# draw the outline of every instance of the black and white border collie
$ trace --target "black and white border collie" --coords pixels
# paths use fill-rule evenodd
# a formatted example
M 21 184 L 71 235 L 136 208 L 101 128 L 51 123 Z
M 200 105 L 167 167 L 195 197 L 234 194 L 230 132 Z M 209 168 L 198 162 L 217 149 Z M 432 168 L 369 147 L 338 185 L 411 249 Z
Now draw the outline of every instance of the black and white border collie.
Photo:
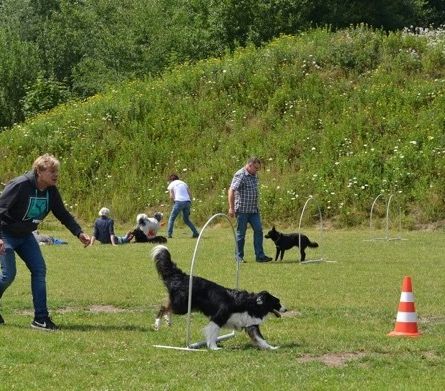
M 204 333 L 208 349 L 215 350 L 219 349 L 216 342 L 221 328 L 226 328 L 238 330 L 244 329 L 249 336 L 253 344 L 261 349 L 276 349 L 279 348 L 269 345 L 260 332 L 259 325 L 262 324 L 268 314 L 273 313 L 278 317 L 287 310 L 280 304 L 280 300 L 266 291 L 256 294 L 245 291 L 226 288 L 213 282 L 194 275 L 193 280 L 192 301 L 191 306 L 193 311 L 198 311 L 208 317 L 210 321 L 204 329 Z M 163 317 L 170 323 L 172 313 L 182 315 L 188 313 L 189 275 L 180 270 L 172 260 L 168 248 L 162 245 L 158 245 L 152 251 L 152 256 L 158 272 L 168 291 L 169 300 L 166 305 L 161 306 L 155 322 L 155 330 L 159 329 Z

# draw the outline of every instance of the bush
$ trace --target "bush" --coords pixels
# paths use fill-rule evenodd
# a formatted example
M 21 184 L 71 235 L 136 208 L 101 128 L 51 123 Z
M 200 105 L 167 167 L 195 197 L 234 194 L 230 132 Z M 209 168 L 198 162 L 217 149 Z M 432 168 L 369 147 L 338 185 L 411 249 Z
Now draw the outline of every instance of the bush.
M 68 101 L 71 96 L 69 89 L 65 84 L 58 81 L 52 76 L 47 78 L 40 74 L 32 85 L 26 89 L 26 94 L 22 101 L 23 111 L 26 117 L 30 117 L 38 113 L 49 110 L 64 102 Z

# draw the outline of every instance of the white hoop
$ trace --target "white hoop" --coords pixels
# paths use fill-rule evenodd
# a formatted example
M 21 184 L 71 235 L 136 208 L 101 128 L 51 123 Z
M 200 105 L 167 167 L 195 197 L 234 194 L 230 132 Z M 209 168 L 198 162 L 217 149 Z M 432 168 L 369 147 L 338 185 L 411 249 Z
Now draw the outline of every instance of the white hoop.
M 381 194 L 378 195 L 374 200 L 371 207 L 370 214 L 370 230 L 372 230 L 372 219 L 374 207 L 379 197 L 383 196 L 382 192 Z
M 209 219 L 200 231 L 195 247 L 192 259 L 189 276 L 188 308 L 187 316 L 186 337 L 186 346 L 184 347 L 169 346 L 163 345 L 153 345 L 154 347 L 161 348 L 191 351 L 200 351 L 199 348 L 206 345 L 206 341 L 202 341 L 190 344 L 190 335 L 191 313 L 192 300 L 193 282 L 193 273 L 196 255 L 199 244 L 203 233 L 212 220 L 218 217 L 225 217 L 231 225 L 234 237 L 235 247 L 235 255 L 236 273 L 235 288 L 239 289 L 239 277 L 240 263 L 238 257 L 237 245 L 235 229 L 229 217 L 222 213 L 217 213 Z M 234 330 L 230 333 L 217 337 L 217 342 L 229 339 L 235 335 Z
M 191 312 L 192 298 L 193 272 L 196 255 L 200 240 L 205 229 L 210 223 L 214 219 L 217 217 L 222 217 L 226 218 L 231 225 L 234 237 L 235 247 L 236 275 L 235 288 L 238 289 L 239 287 L 239 267 L 240 263 L 237 257 L 238 251 L 236 238 L 235 229 L 229 217 L 222 213 L 217 213 L 210 218 L 206 223 L 201 230 L 196 243 L 193 255 L 192 260 L 190 271 L 189 285 L 188 306 L 187 320 L 186 339 L 186 346 L 190 348 L 196 348 L 202 346 L 203 342 L 199 342 L 194 344 L 190 344 L 190 334 Z M 229 338 L 235 335 L 234 330 L 232 333 L 222 336 L 218 337 L 217 341 Z
M 386 241 L 393 240 L 405 240 L 407 239 L 402 239 L 400 235 L 401 231 L 401 209 L 399 205 L 399 219 L 398 230 L 399 236 L 395 237 L 390 237 L 389 232 L 390 211 L 390 207 L 392 199 L 394 195 L 390 194 L 389 198 L 386 205 L 385 228 L 385 237 L 379 237 L 368 239 L 369 240 L 388 240 Z M 370 224 L 369 224 L 371 234 L 373 228 L 372 223 L 373 211 L 376 203 L 379 197 L 383 196 L 383 193 L 380 193 L 374 200 L 371 207 L 370 214 Z
M 311 194 L 306 201 L 304 205 L 300 216 L 299 223 L 298 231 L 299 235 L 299 247 L 301 250 L 301 226 L 303 217 L 306 207 L 309 202 L 315 198 Z M 318 210 L 319 214 L 320 226 L 320 239 L 322 238 L 323 234 L 323 223 L 322 214 L 319 206 L 317 205 Z M 324 259 L 322 255 L 319 259 L 312 260 L 308 260 L 303 262 L 300 262 L 300 264 L 312 263 L 321 262 L 328 262 Z M 321 239 L 320 242 L 320 248 L 322 247 L 321 244 Z M 330 263 L 334 262 L 336 261 L 330 261 L 332 262 Z

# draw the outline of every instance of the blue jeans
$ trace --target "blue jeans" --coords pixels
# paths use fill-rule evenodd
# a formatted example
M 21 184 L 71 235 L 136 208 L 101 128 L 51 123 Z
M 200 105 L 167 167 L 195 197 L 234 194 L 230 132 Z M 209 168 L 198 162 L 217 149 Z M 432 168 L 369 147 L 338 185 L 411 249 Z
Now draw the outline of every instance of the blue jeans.
M 199 233 L 189 218 L 190 215 L 191 203 L 190 201 L 175 201 L 169 218 L 167 232 L 168 236 L 171 237 L 173 232 L 173 226 L 176 219 L 180 212 L 182 211 L 183 219 L 184 223 L 190 228 L 194 236 L 198 236 Z
M 32 233 L 24 237 L 16 237 L 3 233 L 3 239 L 5 246 L 5 253 L 0 256 L 1 273 L 0 276 L 0 298 L 15 278 L 16 274 L 16 268 L 15 251 L 25 263 L 31 273 L 31 287 L 35 314 L 35 318 L 43 318 L 48 317 L 46 287 L 46 265 L 40 247 Z
M 256 259 L 262 258 L 265 256 L 263 248 L 263 233 L 261 219 L 259 213 L 236 213 L 237 222 L 236 233 L 236 238 L 238 251 L 237 258 L 240 259 L 244 259 L 244 248 L 246 232 L 248 223 L 250 224 L 253 230 L 254 251 L 255 253 Z

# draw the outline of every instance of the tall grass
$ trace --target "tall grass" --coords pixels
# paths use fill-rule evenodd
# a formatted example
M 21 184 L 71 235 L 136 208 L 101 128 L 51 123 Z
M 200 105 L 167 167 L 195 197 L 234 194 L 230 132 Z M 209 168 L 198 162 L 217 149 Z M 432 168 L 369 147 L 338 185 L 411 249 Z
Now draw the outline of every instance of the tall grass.
M 385 33 L 360 26 L 332 33 L 321 28 L 296 36 L 284 36 L 259 49 L 252 47 L 237 50 L 234 54 L 176 67 L 157 78 L 131 82 L 85 101 L 62 106 L 27 123 L 0 134 L 0 177 L 3 182 L 28 168 L 35 157 L 42 152 L 52 152 L 63 161 L 61 187 L 69 207 L 85 219 L 91 220 L 99 206 L 109 205 L 118 221 L 125 222 L 142 210 L 169 209 L 165 192 L 167 174 L 175 171 L 190 184 L 194 195 L 193 213 L 196 220 L 202 222 L 215 212 L 226 211 L 226 192 L 233 174 L 250 155 L 259 155 L 264 161 L 264 170 L 261 174 L 263 218 L 267 221 L 295 222 L 307 197 L 313 194 L 324 215 L 338 226 L 366 224 L 371 202 L 379 194 L 395 194 L 402 208 L 405 226 L 411 227 L 444 219 L 445 182 L 444 35 L 440 30 L 427 34 Z
M 216 390 L 235 389 L 260 390 L 369 389 L 440 390 L 445 385 L 444 318 L 444 241 L 440 232 L 401 232 L 404 241 L 368 241 L 372 236 L 382 234 L 363 230 L 327 230 L 321 238 L 319 230 L 305 229 L 310 238 L 320 242 L 320 248 L 308 250 L 308 259 L 323 258 L 336 263 L 297 264 L 297 249 L 289 250 L 281 263 L 258 264 L 254 262 L 250 230 L 246 248 L 246 263 L 241 265 L 240 287 L 249 291 L 267 290 L 279 297 L 289 312 L 281 318 L 270 317 L 261 328 L 269 343 L 281 346 L 277 351 L 260 351 L 252 347 L 247 336 L 242 332 L 222 344 L 223 350 L 216 352 L 185 352 L 156 348 L 152 345 L 185 346 L 185 317 L 176 316 L 170 329 L 165 324 L 157 333 L 151 329 L 158 307 L 166 294 L 149 257 L 150 245 L 133 244 L 116 247 L 100 245 L 85 249 L 66 231 L 59 231 L 58 226 L 47 225 L 54 235 L 69 240 L 69 245 L 42 247 L 48 266 L 48 291 L 50 312 L 62 329 L 55 333 L 38 332 L 30 328 L 32 312 L 28 272 L 19 260 L 17 279 L 2 298 L 1 312 L 7 323 L 0 327 L 0 359 L 1 389 L 96 390 L 155 390 Z M 233 236 L 230 228 L 215 224 L 205 231 L 197 253 L 195 273 L 231 287 L 235 285 L 235 266 L 233 256 Z M 394 338 L 385 335 L 393 329 L 400 297 L 400 287 L 405 274 L 412 277 L 418 323 L 422 336 L 418 338 Z M 167 242 L 173 257 L 180 267 L 188 272 L 195 244 L 186 230 L 179 229 L 175 239 Z M 202 315 L 194 314 L 192 318 L 192 341 L 202 341 L 201 329 L 207 322 Z M 275 250 L 271 241 L 265 241 L 265 248 L 269 255 Z

